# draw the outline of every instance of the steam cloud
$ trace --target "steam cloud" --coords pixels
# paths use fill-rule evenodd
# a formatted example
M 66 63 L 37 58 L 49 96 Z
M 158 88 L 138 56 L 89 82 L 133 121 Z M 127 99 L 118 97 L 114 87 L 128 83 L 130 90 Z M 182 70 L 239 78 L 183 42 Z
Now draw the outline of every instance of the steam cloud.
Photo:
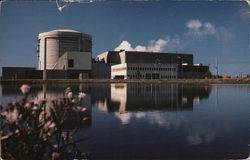
M 218 40 L 223 42 L 227 42 L 232 39 L 232 33 L 231 33 L 224 27 L 223 26 L 217 27 L 211 23 L 209 22 L 202 23 L 201 21 L 197 20 L 191 20 L 187 22 L 186 27 L 188 28 L 188 32 L 185 34 L 189 37 L 195 39 L 202 40 L 207 37 L 209 36 L 214 37 Z
M 139 45 L 134 48 L 131 45 L 128 41 L 122 41 L 122 43 L 116 48 L 115 49 L 116 51 L 120 51 L 118 50 L 123 49 L 131 51 L 144 51 L 159 52 L 163 51 L 164 45 L 165 47 L 168 42 L 167 40 L 160 39 L 156 41 L 154 40 L 152 40 L 150 41 L 148 46 L 143 46 Z
M 160 38 L 157 40 L 151 40 L 149 41 L 147 46 L 139 45 L 132 47 L 131 43 L 130 42 L 125 40 L 121 42 L 119 46 L 115 48 L 115 51 L 118 51 L 122 49 L 129 51 L 136 51 L 157 52 L 170 51 L 174 52 L 178 50 L 182 50 L 184 49 L 193 42 L 197 41 L 201 41 L 208 37 L 212 37 L 221 42 L 224 44 L 231 40 L 233 38 L 233 34 L 226 29 L 225 27 L 221 26 L 217 27 L 213 24 L 209 22 L 204 22 L 204 23 L 199 20 L 189 20 L 186 24 L 187 31 L 183 33 L 184 34 L 180 36 L 178 35 L 172 38 L 170 36 L 166 36 L 166 38 Z

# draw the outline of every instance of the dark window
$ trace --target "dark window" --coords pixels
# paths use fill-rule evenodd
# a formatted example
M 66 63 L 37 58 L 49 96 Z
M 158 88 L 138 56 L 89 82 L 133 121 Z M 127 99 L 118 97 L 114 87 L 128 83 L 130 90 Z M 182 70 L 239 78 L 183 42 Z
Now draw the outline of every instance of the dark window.
M 68 67 L 74 67 L 74 60 L 73 59 L 69 59 L 68 62 Z

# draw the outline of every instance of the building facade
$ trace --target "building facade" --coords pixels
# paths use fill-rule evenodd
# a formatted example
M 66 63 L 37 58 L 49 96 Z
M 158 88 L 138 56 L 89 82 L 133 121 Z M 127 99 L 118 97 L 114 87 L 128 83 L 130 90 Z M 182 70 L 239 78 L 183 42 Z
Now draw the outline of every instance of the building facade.
M 113 65 L 111 68 L 111 79 L 168 79 L 176 79 L 177 77 L 177 65 L 175 64 L 161 64 L 143 63 L 125 63 L 121 64 Z
M 40 33 L 38 37 L 38 43 L 37 47 L 38 57 L 38 70 L 52 70 L 52 72 L 56 70 L 65 70 L 69 73 L 70 77 L 77 78 L 82 75 L 85 75 L 82 77 L 89 78 L 91 70 L 92 66 L 91 64 L 92 54 L 92 36 L 77 31 L 71 30 L 54 30 L 48 32 Z
M 111 79 L 166 79 L 189 78 L 203 78 L 208 77 L 210 72 L 208 66 L 198 65 L 193 65 L 193 54 L 165 53 L 145 52 L 129 51 L 121 50 L 119 51 L 113 51 L 105 52 L 97 56 L 98 61 L 107 64 L 111 64 Z

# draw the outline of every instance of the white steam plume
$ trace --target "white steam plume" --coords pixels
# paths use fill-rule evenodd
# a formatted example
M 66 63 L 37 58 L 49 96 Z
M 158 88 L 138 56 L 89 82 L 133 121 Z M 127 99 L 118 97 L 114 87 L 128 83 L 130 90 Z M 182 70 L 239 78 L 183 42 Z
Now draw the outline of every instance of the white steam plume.
M 134 51 L 151 52 L 162 52 L 167 50 L 172 51 L 180 50 L 184 48 L 185 48 L 185 44 L 181 42 L 179 38 L 177 37 L 172 39 L 167 37 L 168 38 L 163 39 L 153 40 L 149 41 L 147 46 L 139 45 L 132 47 L 132 46 L 129 42 L 125 40 L 121 42 L 119 46 L 115 48 L 115 51 L 119 51 L 124 49 L 125 50 L 130 51 Z
M 186 34 L 186 36 L 193 39 L 194 40 L 202 40 L 205 38 L 209 36 L 214 37 L 218 40 L 222 42 L 226 42 L 232 39 L 233 37 L 232 33 L 230 32 L 224 27 L 223 26 L 217 27 L 211 23 L 210 22 L 206 22 L 202 23 L 201 21 L 197 20 L 191 20 L 186 23 L 186 28 L 187 26 L 188 30 Z
M 122 49 L 129 51 L 142 51 L 155 52 L 159 52 L 163 51 L 164 48 L 168 42 L 168 41 L 161 39 L 160 39 L 156 41 L 154 40 L 152 40 L 150 41 L 148 46 L 145 46 L 137 45 L 134 49 L 128 41 L 122 41 L 120 45 L 116 48 L 115 47 L 115 51 L 118 51 Z
M 224 27 L 222 26 L 217 27 L 213 24 L 210 22 L 202 22 L 199 20 L 189 20 L 186 24 L 187 31 L 185 32 L 180 36 L 178 35 L 172 38 L 170 36 L 166 36 L 166 38 L 160 38 L 157 40 L 151 40 L 149 41 L 147 46 L 139 45 L 132 47 L 131 43 L 125 40 L 121 42 L 119 46 L 115 48 L 115 51 L 118 51 L 122 49 L 129 51 L 137 51 L 154 52 L 158 52 L 169 51 L 173 52 L 182 50 L 184 49 L 193 42 L 197 41 L 201 41 L 208 37 L 212 37 L 219 41 L 223 43 L 227 43 L 229 41 L 233 38 L 233 34 Z

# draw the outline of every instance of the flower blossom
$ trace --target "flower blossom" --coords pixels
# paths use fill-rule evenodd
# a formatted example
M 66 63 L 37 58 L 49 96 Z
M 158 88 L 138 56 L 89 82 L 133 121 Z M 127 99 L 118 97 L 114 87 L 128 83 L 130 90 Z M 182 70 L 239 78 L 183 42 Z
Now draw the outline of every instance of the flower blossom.
M 33 111 L 37 111 L 39 108 L 36 106 L 35 105 L 32 109 Z
M 86 111 L 86 108 L 83 108 L 79 106 L 77 106 L 73 109 L 77 112 L 82 112 Z
M 67 96 L 70 100 L 73 96 L 73 93 L 71 92 L 70 91 L 67 95 Z
M 30 103 L 25 103 L 24 108 L 28 109 L 32 106 L 31 105 Z
M 2 116 L 6 116 L 8 114 L 6 111 L 4 112 L 1 113 Z
M 51 129 L 55 127 L 57 125 L 53 122 L 49 121 L 45 123 L 44 128 L 47 132 L 48 129 Z
M 82 99 L 87 95 L 85 93 L 81 92 L 78 94 L 78 98 L 81 99 Z
M 60 153 L 56 152 L 53 152 L 51 156 L 52 156 L 52 160 L 55 160 L 60 158 Z
M 39 101 L 38 98 L 36 98 L 33 100 L 34 104 L 35 105 L 39 105 Z
M 14 109 L 14 111 L 7 113 L 6 118 L 9 123 L 13 123 L 17 121 L 18 117 L 18 113 L 17 109 Z
M 31 87 L 28 85 L 24 84 L 20 87 L 20 91 L 21 90 L 23 94 L 28 94 L 30 90 Z
M 69 87 L 68 86 L 65 90 L 65 92 L 66 96 L 69 92 L 72 92 L 72 89 Z
M 38 101 L 38 105 L 41 106 L 45 104 L 46 102 L 47 101 L 43 99 L 39 99 Z

